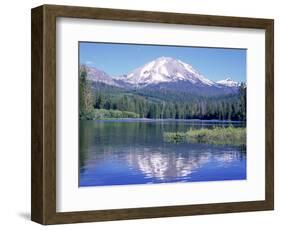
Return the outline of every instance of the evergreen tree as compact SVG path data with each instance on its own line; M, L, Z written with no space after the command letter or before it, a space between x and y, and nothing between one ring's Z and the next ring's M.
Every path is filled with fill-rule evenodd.
M80 117L85 117L89 116L89 115L93 109L93 105L94 99L93 91L91 86L91 82L87 79L87 71L85 66L81 66L81 67L79 70L79 111Z

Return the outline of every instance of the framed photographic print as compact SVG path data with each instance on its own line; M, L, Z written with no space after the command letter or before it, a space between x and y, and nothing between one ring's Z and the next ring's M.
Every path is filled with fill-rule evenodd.
M274 79L273 70L274 52L273 19L264 19L122 10L52 5L43 5L32 10L32 211L31 219L42 224L54 224L192 215L267 210L274 209Z

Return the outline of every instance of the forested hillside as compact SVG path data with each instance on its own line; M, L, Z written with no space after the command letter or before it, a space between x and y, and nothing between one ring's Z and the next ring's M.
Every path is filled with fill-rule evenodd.
M225 120L246 121L246 88L245 84L241 84L238 92L226 95L206 96L198 95L180 91L164 89L125 89L98 82L93 82L87 78L87 68L81 65L79 80L79 110L80 119L98 119L121 118L141 118L164 119L212 119Z

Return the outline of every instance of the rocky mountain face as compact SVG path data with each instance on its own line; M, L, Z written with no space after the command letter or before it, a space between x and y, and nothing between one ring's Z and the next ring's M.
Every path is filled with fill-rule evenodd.
M103 71L96 68L87 66L86 68L87 72L87 76L90 81L103 83L108 85L115 86L119 86L113 78L108 75L108 74Z

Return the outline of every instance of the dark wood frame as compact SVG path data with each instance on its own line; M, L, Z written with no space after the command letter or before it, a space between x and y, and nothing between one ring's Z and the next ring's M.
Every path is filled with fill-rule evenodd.
M163 217L208 214L253 211L274 209L274 90L274 21L270 19L264 19L232 17L154 12L82 7L47 5L32 9L32 130L32 155L31 160L32 166L31 171L32 175L31 220L43 224L55 224L80 222L101 221ZM68 212L56 212L56 21L56 17L64 17L128 21L139 22L180 24L212 26L248 28L264 29L266 33L266 52L265 59L266 69L265 73L266 79L266 161L266 166L265 201L258 201L223 203L173 206L138 208L111 210Z

